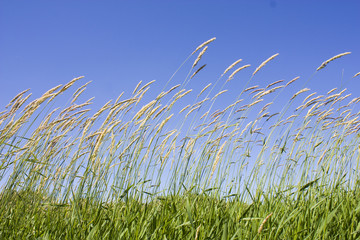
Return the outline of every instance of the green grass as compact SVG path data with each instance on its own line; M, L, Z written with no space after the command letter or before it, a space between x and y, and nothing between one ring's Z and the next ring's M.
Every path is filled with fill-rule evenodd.
M146 84L139 83L127 99L121 94L118 99L107 103L97 111L91 110L92 99L81 101L88 83L82 85L71 94L68 93L81 77L50 90L34 101L28 102L30 95L26 90L17 95L0 114L0 179L2 186L0 197L0 239L356 239L360 238L359 141L358 98L350 99L345 90L330 89L322 95L311 93L306 88L293 90L293 82L298 80L279 81L261 86L251 86L259 71L276 60L277 54L266 60L249 75L250 64L238 66L241 61L237 61L222 74L215 83L196 93L187 88L206 66L198 66L213 38L198 47L180 67L185 67L190 58L198 54L188 74L180 84L168 88L171 81L175 81L178 71L170 79L157 96L152 96L149 90L153 82ZM217 109L219 100L227 93L228 85L238 77L244 84L227 108ZM344 53L325 61L308 81L329 63L350 53ZM284 96L290 96L284 105ZM186 107L182 102L193 103ZM280 101L282 108L276 106Z
M199 239L357 239L360 235L359 228L360 206L357 200L360 196L359 191L350 192L339 189L335 193L320 191L320 188L305 192L298 197L268 196L262 195L266 200L245 204L238 199L227 200L214 198L206 194L196 194L186 193L180 196L170 196L157 199L145 204L133 199L112 203L96 202L89 199L78 200L69 204L39 203L36 194L23 193L6 199L1 199L2 205L6 204L7 208L2 208L1 238L6 239L151 239L194 239L197 234ZM259 227L269 213L273 214L264 225L262 231L258 233ZM304 195L317 195L308 198Z

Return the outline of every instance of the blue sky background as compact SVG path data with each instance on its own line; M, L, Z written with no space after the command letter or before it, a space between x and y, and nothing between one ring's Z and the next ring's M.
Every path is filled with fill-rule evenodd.
M213 37L218 38L209 47L199 66L207 62L207 67L187 86L199 92L208 82L214 82L230 64L240 58L244 59L240 65L251 64L251 68L245 70L225 88L231 89L224 98L234 99L259 64L273 54L281 54L257 74L252 85L258 84L263 86L280 79L289 80L297 76L301 76L288 97L301 88L323 61L337 54L348 51L353 53L331 63L324 69L318 72L306 86L321 94L335 87L340 87L342 77L355 98L360 96L360 78L350 80L354 74L360 71L360 1L277 1L273 0L251 1L100 1L81 0L43 1L36 0L28 1L0 0L0 74L1 92L0 96L1 112L11 98L24 89L30 88L35 97L39 97L44 92L54 86L65 83L78 76L85 75L85 81L93 80L87 91L87 97L96 96L95 107L100 107L110 99L114 99L124 90L129 95L140 80L146 82L156 79L152 92L157 94L164 84L187 57L199 44ZM171 86L182 82L196 55L177 76Z

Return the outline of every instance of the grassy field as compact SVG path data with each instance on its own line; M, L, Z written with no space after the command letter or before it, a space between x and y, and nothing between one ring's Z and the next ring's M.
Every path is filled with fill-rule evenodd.
M163 90L149 101L151 82L138 84L129 97L120 96L97 110L91 109L92 99L81 101L88 83L81 83L82 76L66 84L54 87L35 100L29 101L31 94L26 90L15 96L0 114L0 179L1 183L0 206L0 239L360 239L359 140L360 122L358 108L360 97L351 98L345 89L329 89L323 96L306 88L293 90L293 83L303 79L280 80L263 86L251 85L256 74L276 60L277 54L270 57L251 72L243 87L226 108L217 109L230 81L235 81L240 71L249 71L251 65L242 65L241 58L229 66L215 83L207 85L196 94L188 86L206 66L199 63L214 39L210 39L202 44L190 55L181 68L193 58L194 62L181 84L171 85L174 75L164 86ZM351 53L342 53L320 64L313 76L333 61ZM290 96L285 103L283 94ZM58 100L67 95L68 101Z

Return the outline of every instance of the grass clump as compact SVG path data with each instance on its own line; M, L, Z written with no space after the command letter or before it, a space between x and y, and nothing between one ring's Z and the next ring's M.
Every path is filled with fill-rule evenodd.
M227 68L214 84L209 84L196 94L187 86L207 65L197 66L215 37L200 45L185 62L199 51L187 76L180 84L168 87L169 83L176 80L173 75L161 92L149 101L151 82L145 84L139 83L129 97L124 98L122 93L115 101L110 101L96 111L91 110L92 99L80 102L89 83L82 84L70 96L67 92L83 78L76 78L64 85L56 86L28 104L31 94L26 90L15 96L0 114L0 178L2 185L0 200L0 239L356 239L360 237L359 173L359 126L358 97L350 100L346 90L332 89L320 95L305 88L295 91L286 103L281 100L281 108L277 106L278 97L292 91L291 86L299 77L286 81L280 80L260 86L251 84L258 73L279 55L273 55L258 66L229 105L218 104L221 98L227 94L226 86L249 68L250 64L236 67L242 60L237 60ZM326 60L315 72L324 68L328 63L348 54L348 52ZM57 106L61 94L71 98L66 105ZM181 107L181 102L193 103Z

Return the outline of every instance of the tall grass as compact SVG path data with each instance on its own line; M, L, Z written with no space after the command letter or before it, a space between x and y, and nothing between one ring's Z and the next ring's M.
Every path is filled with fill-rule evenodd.
M89 82L75 89L66 105L58 107L56 101L82 81L82 76L51 89L35 100L28 102L31 95L27 90L17 94L0 114L0 180L2 184L0 212L0 239L242 239L356 239L360 237L359 170L359 113L357 109L360 97L351 99L345 89L333 89L322 95L305 88L294 91L291 84L302 79L279 80L263 86L251 85L257 73L275 61L278 54L273 55L258 66L244 83L243 88L230 104L222 109L214 109L225 94L230 81L235 81L239 73L252 68L249 64L239 66L241 58L229 66L213 85L209 84L197 94L187 87L207 65L198 66L214 38L198 46L181 67L193 57L195 59L182 83L169 87L175 75L164 85L164 89L150 101L146 100L153 82L139 83L129 97L120 96L114 101L110 101L96 111L91 110L92 99L80 102ZM350 53L343 53L323 62L315 72L323 69L328 63ZM283 96L292 92L292 97L285 101Z

